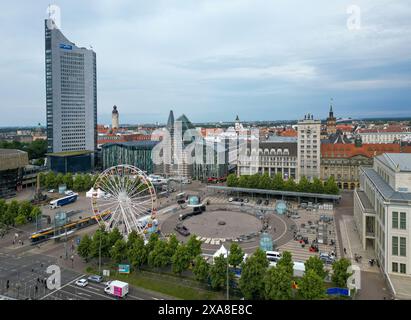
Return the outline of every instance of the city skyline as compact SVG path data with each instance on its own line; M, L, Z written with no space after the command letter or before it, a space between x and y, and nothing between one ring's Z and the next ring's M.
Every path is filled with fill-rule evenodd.
M326 2L322 0L310 5L297 1L269 4L265 1L209 2L187 4L180 1L147 3L123 0L94 2L60 1L63 33L70 39L75 39L77 46L92 47L98 54L98 123L110 123L112 105L118 105L122 123L163 123L170 108L179 114L188 114L193 122L232 121L237 113L243 121L301 119L308 109L318 119L325 119L329 108L330 98L334 97L334 110L337 117L410 117L410 44L407 40L411 30L411 22L407 18L411 11L411 4L389 1L361 1L358 5L361 10L361 27L358 31L347 28L347 9L350 4L345 1ZM13 55L0 57L1 74L6 80L0 89L3 110L10 107L13 111L0 118L0 126L46 124L43 27L48 1L38 1L30 4L3 4L1 16L4 26L0 33ZM295 12L297 4L300 10ZM23 84L25 92L21 94Z

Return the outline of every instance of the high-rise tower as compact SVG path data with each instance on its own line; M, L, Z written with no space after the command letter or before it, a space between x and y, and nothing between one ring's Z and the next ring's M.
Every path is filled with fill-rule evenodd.
M97 89L96 66L96 53L92 50L78 47L64 36L52 19L46 19L45 24L45 52L46 86L47 126L48 152L52 153L68 151L77 151L82 150L95 151L97 147Z

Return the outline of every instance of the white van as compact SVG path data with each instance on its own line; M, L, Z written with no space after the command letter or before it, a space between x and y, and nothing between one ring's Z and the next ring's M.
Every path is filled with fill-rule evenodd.
M266 255L267 259L271 262L276 262L281 259L281 253L276 251L266 251Z

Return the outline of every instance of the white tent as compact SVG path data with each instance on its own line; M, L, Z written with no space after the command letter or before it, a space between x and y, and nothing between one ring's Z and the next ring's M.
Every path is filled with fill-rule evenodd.
M96 198L100 198L105 196L105 192L104 192L100 189L97 190L97 191L93 188L92 188L86 193L86 197L88 198L92 198L93 196L93 194Z
M224 258L228 258L227 257L229 253L228 251L224 246L223 244L221 247L221 248L216 251L213 256L213 259L216 259L214 258L221 256L222 254Z

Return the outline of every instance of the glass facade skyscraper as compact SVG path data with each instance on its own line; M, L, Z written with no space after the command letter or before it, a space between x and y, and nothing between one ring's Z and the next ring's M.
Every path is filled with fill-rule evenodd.
M97 146L97 89L96 66L96 54L92 49L80 48L68 40L56 26L52 20L48 18L45 22L45 49L46 83L47 127L48 153L69 152L82 150L95 151Z

